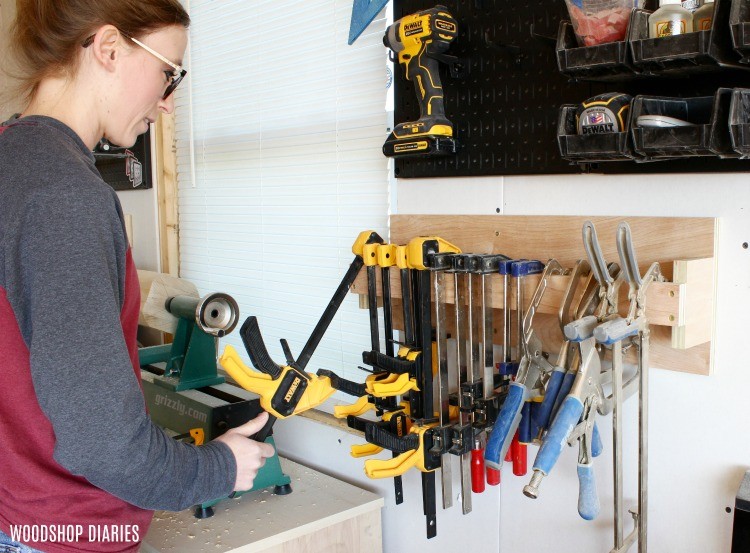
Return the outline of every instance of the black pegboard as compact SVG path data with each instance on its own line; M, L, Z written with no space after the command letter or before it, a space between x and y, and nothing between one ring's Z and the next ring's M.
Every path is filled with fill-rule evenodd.
M723 70L714 75L689 78L651 78L619 83L573 82L559 73L556 58L555 43L560 21L569 18L564 0L458 0L452 1L394 0L394 20L423 9L444 5L459 21L459 34L448 53L466 60L471 70L465 79L452 79L442 63L440 73L445 95L446 114L453 123L460 150L455 156L399 159L395 161L395 175L400 178L461 176L547 174L569 174L581 172L582 168L561 158L557 144L557 123L561 104L575 104L602 92L616 91L629 93L684 97L713 95L718 87L750 87L750 74L736 71ZM750 169L750 161L701 157L651 163L614 162L588 166L585 169L606 173L643 173L744 171ZM394 70L395 122L414 121L420 116L412 84L404 78L403 68L398 63ZM653 9L653 2L649 0L645 7Z

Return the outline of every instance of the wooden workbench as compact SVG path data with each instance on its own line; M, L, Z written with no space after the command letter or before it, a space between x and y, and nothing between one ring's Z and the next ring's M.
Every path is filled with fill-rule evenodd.
M158 511L140 549L141 553L198 553L202 552L221 553L229 552L246 553L326 553L343 552L378 553L382 552L381 517L382 497L285 459L281 459L283 471L291 477L292 494L284 496L274 496L269 489L255 492L219 503L212 518L201 520L193 518L192 509L176 513Z

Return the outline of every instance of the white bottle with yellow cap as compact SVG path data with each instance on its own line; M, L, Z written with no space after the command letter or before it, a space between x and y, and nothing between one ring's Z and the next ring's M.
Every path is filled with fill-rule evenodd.
M649 38L658 38L683 34L693 32L693 14L682 6L681 0L661 0L659 9L649 16Z
M693 25L694 31L702 31L711 29L714 11L714 0L705 0L705 3L693 13Z

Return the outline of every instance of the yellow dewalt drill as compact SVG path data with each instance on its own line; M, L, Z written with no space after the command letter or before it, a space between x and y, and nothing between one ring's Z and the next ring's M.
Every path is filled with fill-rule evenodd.
M387 28L383 41L385 46L398 55L398 62L404 66L406 79L413 83L420 108L420 118L416 121L397 124L383 146L383 153L389 157L397 157L456 154L456 142L453 136L453 125L445 116L443 90L439 74L439 60L454 65L457 60L444 54L458 34L457 22L444 6L438 6L403 17Z

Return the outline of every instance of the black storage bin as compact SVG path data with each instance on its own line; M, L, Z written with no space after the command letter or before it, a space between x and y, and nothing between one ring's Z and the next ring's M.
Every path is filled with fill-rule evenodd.
M644 96L636 96L633 102L630 122L635 151L647 160L670 159L691 156L739 157L733 150L728 126L732 89L719 88L714 96L687 98ZM640 126L638 119L641 115L655 115L671 117L692 123L692 125L666 128Z
M750 471L745 473L736 496L732 536L732 544L731 553L744 553L750 550Z
M732 0L729 18L729 23L731 34L733 47L741 57L740 63L750 64L750 1L746 0Z
M129 148L123 148L109 143L105 140L101 141L94 150L95 164L105 182L118 191L147 189L152 187L151 162L151 129L144 134L139 135L135 144Z
M631 59L631 54L626 41L620 41L585 47L579 46L571 22L567 21L561 21L558 32L556 51L558 66L561 73L575 80L622 81L637 78Z
M562 158L577 163L591 163L611 161L626 161L634 159L635 155L628 132L607 133L587 135L577 135L576 105L568 104L561 106L558 124L558 144Z
M729 0L716 0L714 4L714 16L711 30L692 32L680 35L657 38L649 38L648 19L652 12L636 9L630 25L629 38L634 67L645 74L679 76L698 73L714 72L721 68L748 68L739 63L740 55L734 50L730 36L728 22L730 5Z
M733 89L729 115L729 122L732 146L734 150L744 159L750 158L750 89Z

